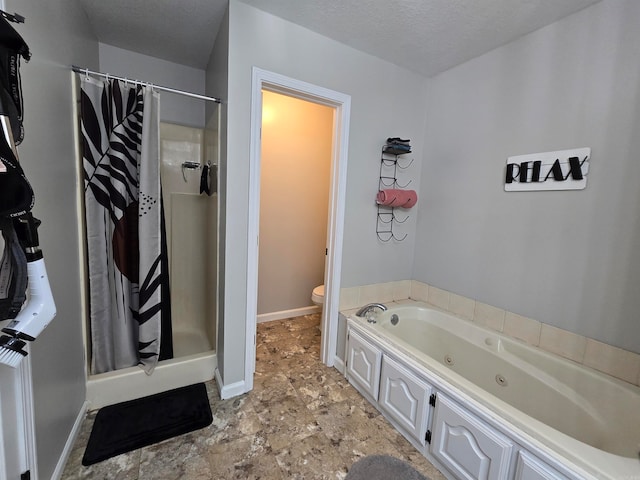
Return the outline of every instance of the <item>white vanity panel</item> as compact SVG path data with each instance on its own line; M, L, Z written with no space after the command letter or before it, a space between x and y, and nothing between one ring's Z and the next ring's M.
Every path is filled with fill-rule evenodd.
M347 346L347 362L346 371L348 380L358 389L367 393L375 400L378 398L382 352L378 347L374 346L353 330L351 330L349 334Z
M434 415L431 453L436 458L460 480L500 480L508 478L510 461L515 445L511 440L480 420L474 415L444 395L438 394Z
M383 356L382 362L380 391L378 403L381 409L391 417L423 446L426 444L425 436L428 421L429 397L432 391L432 387L412 373L406 368L387 356Z
M528 452L520 451L518 456L517 467L516 466L515 480L567 480L567 478Z

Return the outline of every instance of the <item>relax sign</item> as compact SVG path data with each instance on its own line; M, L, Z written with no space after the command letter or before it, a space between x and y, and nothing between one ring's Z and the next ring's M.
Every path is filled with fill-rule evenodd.
M586 186L590 155L590 147L576 149L508 157L506 166L505 185L505 191L568 190L575 190L584 189Z

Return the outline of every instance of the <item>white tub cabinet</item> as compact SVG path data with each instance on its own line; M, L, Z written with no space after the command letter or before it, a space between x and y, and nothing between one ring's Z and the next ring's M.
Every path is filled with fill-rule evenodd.
M430 450L433 456L437 459L458 478L466 480L507 480L509 476L509 470L512 453L515 447L514 442L477 418L465 409L445 395L438 395L438 399L435 409Z
M516 470L515 475L515 480L568 480L567 478L536 457L525 451L521 451L518 455Z
M346 367L347 377L351 383L355 385L358 390L367 394L376 401L378 397L382 351L366 340L356 332L352 330L348 332Z
M411 358L390 348L385 342L367 332L366 328L350 319L348 323L345 375L350 383L355 387L424 455L451 480L580 480L584 478L532 446L519 434L483 410L482 406L467 405L455 388L417 365Z
M406 432L422 445L425 446L429 411L429 399L432 393L432 387L400 364L387 356L383 356L382 360L380 392L378 402L380 409L402 426Z

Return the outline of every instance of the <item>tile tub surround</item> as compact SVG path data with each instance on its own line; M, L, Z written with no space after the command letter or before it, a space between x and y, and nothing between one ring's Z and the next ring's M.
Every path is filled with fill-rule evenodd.
M374 454L387 454L404 460L432 480L446 479L370 405L344 378L337 370L325 366L319 361L320 343L320 314L257 324L257 357L254 390L239 397L221 401L215 381L206 383L214 420L209 427L122 455L88 467L82 467L81 461L95 415L91 412L85 421L61 479L191 480L220 479L344 479L351 465L364 456Z
M414 300L428 303L466 320L475 322L516 339L584 365L632 384L640 386L640 355L525 317L415 280L400 281L356 287L342 288L340 296L340 310L346 314L368 303L379 302L384 303L409 301Z

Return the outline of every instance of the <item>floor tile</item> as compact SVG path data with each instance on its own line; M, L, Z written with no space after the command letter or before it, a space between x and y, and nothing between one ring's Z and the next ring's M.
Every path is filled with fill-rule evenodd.
M327 437L321 434L316 434L299 441L292 442L275 455L276 461L288 479L344 479L348 469L347 460L333 445Z
M349 405L347 401L338 403L326 405L320 408L315 412L318 423L328 438L340 442L346 440L362 442L380 436L385 428L384 421L377 415L370 415L357 406Z
M256 407L258 416L262 423L262 430L268 438L268 441L273 450L278 450L292 442L297 442L320 431L321 430L317 420L308 410L303 402L295 395L291 396L284 396L269 404L263 404L259 407Z
M247 395L225 400L214 400L211 406L213 419L212 424L199 432L199 435L205 438L208 443L229 442L242 437L256 433L261 429L262 424L255 411L252 404Z
M275 459L273 453L264 436L258 434L241 438L232 442L211 445L205 454L211 470L212 478L219 479L240 479L244 480L271 479L277 480L286 478Z
M81 466L73 471L65 472L69 475L62 478L75 479L108 480L134 480L139 479L140 449L132 452L126 453L86 467Z
M207 480L213 478L209 463L203 454L197 440L200 433L196 432L184 435L141 449L140 459L139 478L147 480Z

